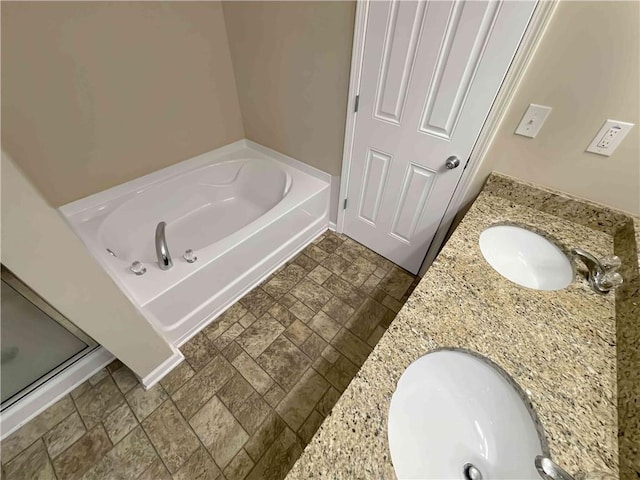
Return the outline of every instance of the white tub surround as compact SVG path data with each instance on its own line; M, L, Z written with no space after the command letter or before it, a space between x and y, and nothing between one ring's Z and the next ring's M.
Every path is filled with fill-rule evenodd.
M94 256L150 322L176 346L182 344L328 227L331 176L323 172L252 142L242 140L64 206L60 210ZM167 222L166 237L173 264L170 270L161 270L157 264L154 240L156 225L162 221ZM146 274L137 276L129 269L133 261L143 262ZM182 257L186 249L192 249L198 259L190 264Z

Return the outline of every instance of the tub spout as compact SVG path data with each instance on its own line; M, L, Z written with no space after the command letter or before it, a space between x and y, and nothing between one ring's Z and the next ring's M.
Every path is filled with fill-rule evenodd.
M167 270L171 268L173 264L166 240L166 236L165 232L166 222L162 221L157 224L155 235L155 244L158 264L161 270Z

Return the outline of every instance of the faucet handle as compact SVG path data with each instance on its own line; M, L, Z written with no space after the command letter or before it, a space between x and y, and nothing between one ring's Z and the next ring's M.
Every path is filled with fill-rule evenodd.
M563 469L549 458L541 455L535 456L534 464L540 476L545 480L574 480L574 477Z
M606 255L599 260L605 272L616 272L620 268L621 264L621 260L618 256L611 254Z
M192 249L187 249L184 254L183 257L188 263L193 263L197 260L197 256L195 254Z
M608 255L599 260L591 254L580 248L573 248L572 253L582 260L587 267L588 271L588 280L592 288L596 293L605 294L614 288L622 284L623 280L622 276L616 271L621 266L621 262L620 258L614 255Z
M135 261L131 264L130 269L131 271L138 276L144 275L145 274L147 270L145 266L140 262L139 261Z
M610 290L616 288L622 284L624 280L621 274L617 272L613 271L607 271L602 277L599 283L604 289Z

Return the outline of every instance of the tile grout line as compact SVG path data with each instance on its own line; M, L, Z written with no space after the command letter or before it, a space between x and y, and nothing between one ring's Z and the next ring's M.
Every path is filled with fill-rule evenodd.
M62 451L57 454L55 458L57 458L67 451L81 439L85 435L89 432L89 430L86 425L75 403L75 399L71 395L71 391L67 394L71 401L74 411L54 426L45 432L39 439L41 439L46 453L51 465L51 468L54 473L55 478L58 479L59 477L54 465L54 458L50 455L45 441L44 440L45 435L57 427L64 421L70 417L75 413L77 413L85 429L84 434L79 438Z
M71 394L69 394L75 410L78 414L85 429L85 433L89 431L89 429L77 406L76 401ZM88 391L84 394L90 393Z
M100 419L90 430L88 427L82 415L76 405L75 400L69 392L69 397L71 398L74 408L80 419L85 429L85 431L81 437L68 446L62 451L56 455L56 459L58 458L68 451L73 447L84 437L92 430L96 428L100 424L107 434L107 438L110 444L111 442L111 447L105 454L112 450L115 446L109 437L103 424L103 419ZM49 456L51 462L52 468L56 477L59 478L56 470L54 464L54 459ZM45 450L47 450L47 454L49 455L48 449L46 447L46 443L44 441L44 436L46 433L42 435L43 444L45 443ZM78 397L79 398L89 393L91 391L87 391ZM82 474L86 473L93 465L86 469ZM97 384L95 385L90 385L92 390ZM68 418L74 413L72 413L64 419ZM47 433L52 430L51 429L47 431Z
M140 421L138 425L141 429L155 453L157 457L163 465L169 474L173 476L173 475L167 466L164 460L157 450L156 446L154 444L149 437L144 427ZM140 478L153 464L153 463L147 467L144 471L139 474L136 478ZM121 441L129 435L129 434L138 427L134 427ZM171 401L170 397L169 399L162 403L163 406L166 401ZM137 417L133 414L136 419L137 422Z
M142 423L164 404L168 400L172 399L161 384L157 383L155 387L162 389L167 396L167 399L150 412L142 421L139 420L125 394L122 394L125 403L128 407L137 423L137 426L132 429L123 437L117 443L113 444L112 448L108 453L112 450L133 432L139 426L152 447L154 451L169 473L171 474L163 459L158 452L155 446L149 437ZM127 391L127 395L129 393L139 385L142 386L138 381L138 384ZM150 465L136 478L138 478L152 465ZM119 388L117 389L122 393Z
M51 466L51 469L53 473L56 480L60 479L59 478L57 474L56 470L54 466L53 459L50 455L48 449L46 445L46 442L44 442L44 434L39 440L41 439L48 459ZM59 455L63 453L62 451Z
M217 396L218 392L228 384L232 381L231 380L235 377L235 374L241 375L233 365L231 362L229 362L235 373L234 375L230 376L230 378L218 389L216 391L203 405L192 417L198 412L208 403L215 397L227 408L225 404ZM224 469L219 465L217 463L213 455L204 444L198 435L193 430L190 423L185 419L185 420L196 437L203 447L205 451L211 458L211 459L218 468L220 470L220 474L224 477ZM235 420L235 415L229 409L229 411ZM242 429L243 428L244 431L244 429L241 424ZM243 445L242 449L244 447L244 443ZM222 355L221 352L220 355ZM229 465L228 463L227 466Z
M61 420L55 424L38 437L31 443L26 447L22 449L18 452L6 462L2 463L2 468L14 461L17 457L30 448L41 439L46 453L50 460L53 468L53 462L49 454L46 444L44 440L45 435L58 426L68 418L73 415L74 412L71 412ZM35 417L30 421L36 420L38 416L44 413L55 404L64 399L64 397L57 402L52 405L39 414L39 415ZM75 412L79 414L74 403L70 393L67 394L71 400ZM16 433L26 426L30 422L24 424L13 433ZM6 443L5 442L14 435L12 434L5 439L2 443ZM85 428L86 431L86 425Z
M334 386L319 372L311 365L305 373L309 370L313 370L317 374L327 383L327 387L322 393L322 394L316 403L315 403L310 412L301 423L300 426L294 433L299 437L298 432L303 427L306 422L317 409L316 408L319 402L329 389ZM306 442L300 437L306 447L310 442ZM323 421L327 418L323 415ZM319 411L318 413L322 415Z
M254 461L247 451L247 454L251 460L254 464L250 471L245 475L245 479L250 476L251 472L256 468L260 461L264 458L268 451L275 442L282 432L279 432L273 439L269 445L265 448L263 453ZM289 427L285 420L283 419L275 409L270 407L272 413L278 417L284 426L283 430ZM245 443L241 449L245 449L246 445L253 436L253 434ZM258 428L257 432L262 425L268 420L265 418Z

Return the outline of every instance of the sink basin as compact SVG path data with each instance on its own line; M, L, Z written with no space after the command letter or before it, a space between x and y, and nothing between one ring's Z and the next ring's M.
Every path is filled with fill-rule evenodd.
M532 479L539 478L535 465L535 457L542 454L542 446L533 419L519 394L503 375L489 364L471 354L459 351L441 350L426 355L413 362L401 376L391 401L388 424L388 439L394 469L399 479L454 479L477 478L472 475L479 472L484 479ZM476 471L469 471L469 463Z
M499 273L509 280L519 285L538 290L558 290L566 287L574 280L574 272L572 264L565 254L554 244L542 236L525 229L512 226L501 225L488 228L481 233L479 241L480 249L487 262Z

